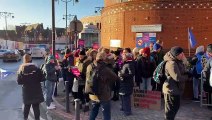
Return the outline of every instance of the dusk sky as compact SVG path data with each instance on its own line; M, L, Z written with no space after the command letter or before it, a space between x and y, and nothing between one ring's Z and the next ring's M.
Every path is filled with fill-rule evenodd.
M14 20L10 17L8 17L7 22L8 22L8 26L15 25L23 25L23 23L28 23L32 24L39 23L43 23L44 27L44 28L49 27L51 27L51 23L52 19L51 14L51 1L53 0L0 0L0 12L9 12L14 13ZM79 0L79 3L75 3L73 6L73 0L70 0L72 1L68 3L68 14L77 15L78 20L79 19L83 17L88 16L96 15L96 13L94 13L95 9L95 7L103 7L104 5L104 0ZM56 14L55 21L56 27L65 27L65 20L62 19L65 14L65 2L60 1L62 0L57 0L55 3L55 10ZM0 20L0 30L5 29L5 19L1 15Z

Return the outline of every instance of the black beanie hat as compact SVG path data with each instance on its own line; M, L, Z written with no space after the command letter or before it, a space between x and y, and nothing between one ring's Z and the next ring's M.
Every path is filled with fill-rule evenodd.
M70 49L67 48L65 51L65 54L69 54L71 52Z
M81 51L80 51L79 55L86 55L85 51L83 50Z
M181 47L177 46L173 47L172 47L170 51L172 55L176 57L177 56L183 52L183 49Z
M207 47L207 52L212 53L212 44L209 44Z

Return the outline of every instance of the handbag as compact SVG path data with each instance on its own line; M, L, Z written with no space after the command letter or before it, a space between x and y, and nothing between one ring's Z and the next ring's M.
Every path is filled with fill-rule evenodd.
M75 77L74 79L72 89L73 92L78 92L78 90L79 84L77 79Z

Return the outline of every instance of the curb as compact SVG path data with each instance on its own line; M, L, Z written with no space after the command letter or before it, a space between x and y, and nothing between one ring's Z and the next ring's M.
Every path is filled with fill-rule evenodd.
M75 111L70 111L72 112L68 113L65 111L65 107L58 102L55 97L52 97L55 104L57 106L56 109L51 110L47 110L45 102L41 103L41 110L42 108L45 112L46 110L46 113L48 120L74 120L75 118ZM80 120L86 120L90 117L88 115L81 113L80 116Z
M56 109L51 110L47 110L45 103L44 101L42 104L41 102L41 110L42 108L45 112L46 111L47 118L50 120L71 120L69 119L73 120L74 118L72 114L68 113L67 113L58 106Z

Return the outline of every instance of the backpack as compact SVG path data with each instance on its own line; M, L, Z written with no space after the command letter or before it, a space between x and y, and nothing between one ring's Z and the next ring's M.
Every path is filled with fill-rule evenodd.
M91 93L95 95L99 95L100 93L99 83L102 82L103 82L103 80L102 73L101 73L103 69L104 65L96 66L92 63L91 66L92 64L92 68L93 70L91 76L90 82L91 86L90 85L91 89Z
M162 61L156 68L153 74L153 78L155 82L159 84L163 84L167 78L165 74L165 66L167 61Z

